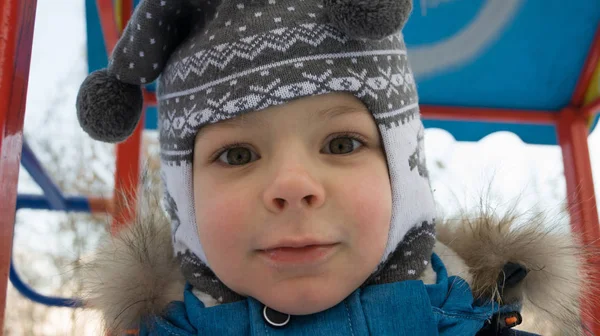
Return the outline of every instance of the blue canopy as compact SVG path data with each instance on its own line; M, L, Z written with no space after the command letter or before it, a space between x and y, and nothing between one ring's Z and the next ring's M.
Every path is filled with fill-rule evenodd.
M569 104L600 20L600 0L414 0L414 11L404 31L410 59L418 86L421 103L431 105L545 110L557 112ZM476 141L493 132L508 131L515 133L525 142L535 144L558 144L554 126L454 121L425 120L425 126L445 129L459 141ZM86 0L88 31L88 56L90 71L107 66L107 58L98 15L95 0ZM146 127L154 129L157 123L156 108L150 108L147 115Z
M409 56L418 85L421 103L434 105L480 107L558 111L569 104L600 20L600 0L415 0L413 14L404 30ZM438 127L449 131L457 140L476 141L493 132L508 131L515 133L525 142L537 144L557 144L554 126L473 122L438 121L426 120L426 127Z

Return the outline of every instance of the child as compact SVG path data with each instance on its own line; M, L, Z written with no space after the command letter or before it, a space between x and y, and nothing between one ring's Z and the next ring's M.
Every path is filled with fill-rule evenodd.
M141 327L140 334L161 335L476 335L518 334L512 327L520 322L521 303L543 298L550 308L544 317L561 316L560 330L577 327L582 268L573 246L564 236L548 234L536 236L543 229L509 232L510 223L482 217L476 226L445 227L435 240L435 207L423 153L423 126L420 119L417 93L400 30L412 11L411 0L204 0L145 0L140 3L112 55L108 68L91 74L82 85L77 102L79 122L94 139L116 143L127 138L137 124L142 106L141 86L158 79L160 145L164 199L168 220L155 202L140 208L136 222L102 247L88 269L89 305L102 310L109 332ZM549 244L561 244L561 259L539 256ZM547 280L526 273L543 267L555 271ZM554 263L566 261L570 272L560 271ZM533 298L524 289L537 280Z

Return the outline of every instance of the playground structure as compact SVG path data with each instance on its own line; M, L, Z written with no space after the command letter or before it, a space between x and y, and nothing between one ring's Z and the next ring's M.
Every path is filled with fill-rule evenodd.
M599 244L600 232L587 137L597 123L600 110L600 5L578 0L579 10L587 5L587 21L572 16L571 26L553 28L568 31L561 36L553 31L547 34L560 41L557 47L576 46L564 57L565 67L554 69L563 80L560 85L552 85L551 76L547 76L548 83L535 87L527 86L528 78L553 68L553 60L512 61L516 68L537 62L533 74L515 72L522 76L525 88L517 89L509 80L498 77L499 87L490 86L479 89L469 84L475 74L484 81L504 70L488 67L500 58L507 58L506 45L518 44L517 37L526 40L522 31L528 29L533 37L543 37L534 29L548 29L539 18L528 17L529 13L539 10L534 4L515 0L487 0L466 6L459 3L449 8L462 14L450 15L441 8L423 8L424 1L415 1L414 17L404 30L421 97L421 110L426 126L446 129L458 140L475 141L492 132L502 130L512 131L528 143L554 145L560 145L562 150L572 231L582 235L586 244ZM107 199L84 196L66 198L48 176L23 138L23 127L36 6L36 0L4 0L0 6L0 328L3 324L8 280L25 296L41 304L68 307L80 307L83 303L75 298L48 297L37 293L20 279L11 262L15 213L20 209L41 209L70 212L111 213L113 233L131 220L133 213L125 207L120 195L136 190L140 172L142 131L157 128L156 101L153 84L144 89L144 115L133 135L125 142L117 145L114 198ZM89 72L105 66L111 51L138 1L132 0L86 0ZM480 40L482 44L470 59L453 59L450 44L469 32L486 30L474 25L487 20L488 25L498 25ZM20 163L26 169L43 191L43 195L17 195L17 185ZM437 21L442 14L467 22L472 22L472 26L455 27L457 22L441 22L430 35L421 33L431 17ZM592 320L600 321L600 307L583 307L594 312L593 317L583 319L590 331L600 336L600 325ZM429 55L439 53L438 46L447 46L447 64L433 64ZM485 16L488 10L504 17L492 23ZM559 7L562 16L569 16L569 10ZM553 21L552 13L545 12L546 20ZM550 45L545 53L550 58L553 54ZM518 52L527 56L531 49L523 49ZM550 9L555 0L547 0L546 4ZM575 35L579 36L576 41L567 41ZM494 101L496 94L501 101ZM564 97L556 97L556 91ZM426 12L431 16L418 15ZM477 40L469 35L471 41Z

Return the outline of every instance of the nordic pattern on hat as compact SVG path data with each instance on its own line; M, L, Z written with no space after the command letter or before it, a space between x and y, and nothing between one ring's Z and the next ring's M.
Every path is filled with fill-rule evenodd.
M364 102L373 114L382 135L392 182L394 214L400 214L394 220L385 257L389 255L408 230L417 223L433 218L433 204L424 159L420 154L423 141L422 134L423 127L420 121L416 91L405 53L398 55L351 57L309 61L305 59L302 64L294 63L274 65L268 72L256 71L234 79L212 85L204 85L199 77L188 81L200 86L183 89L183 92L167 93L161 90L161 104L160 124L161 158L165 173L167 189L178 205L180 220L184 223L195 223L195 215L192 195L191 166L195 135L202 126L306 96L341 91L352 93ZM180 252L191 246L200 247L195 224L190 229L175 234L176 245L182 243ZM171 68L167 67L160 83L164 87L164 81L168 81ZM207 262L202 249L193 250L202 260ZM190 72L187 79L195 73Z
M423 153L423 127L420 117L417 93L401 31L390 35L370 31L357 37L347 35L327 11L336 6L355 7L352 22L364 12L363 6L373 10L372 17L389 15L381 22L393 22L385 26L401 28L412 6L409 0L340 0L336 1L302 0L227 0L220 1L182 0L145 0L137 8L112 56L108 72L123 82L141 85L158 79L160 151L167 209L172 218L175 251L179 256L188 282L201 263L210 266L198 238L193 199L192 170L194 139L199 129L208 124L215 123L303 97L334 92L348 92L360 99L372 113L381 135L387 159L392 190L392 217L387 245L378 272L397 255L393 254L410 235L415 246L409 255L415 274L396 272L396 281L418 277L425 267L418 264L429 259L433 245L435 209ZM374 40L364 37L380 35L382 39ZM371 21L369 28L378 26Z

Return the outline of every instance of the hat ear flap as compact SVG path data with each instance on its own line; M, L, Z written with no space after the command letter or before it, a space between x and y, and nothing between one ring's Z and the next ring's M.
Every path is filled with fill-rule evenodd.
M361 39L380 40L401 31L412 11L413 5L412 0L324 0L324 7L330 21L336 27L352 38Z
M77 115L80 125L93 139L111 143L115 143L123 141L131 135L139 122L143 105L143 95L140 86L125 83L120 81L114 76L109 74L105 68L92 73L85 79L80 88L76 102Z

